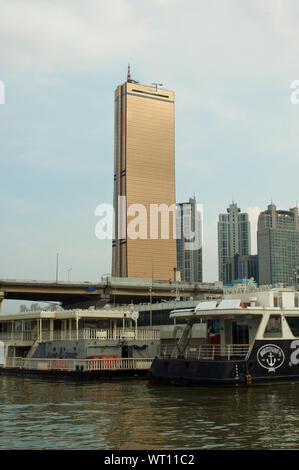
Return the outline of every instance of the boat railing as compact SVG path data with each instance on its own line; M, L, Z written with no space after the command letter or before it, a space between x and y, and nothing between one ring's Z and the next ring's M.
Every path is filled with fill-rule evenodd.
M59 371L87 371L110 370L128 370L149 369L154 358L122 358L114 356L108 356L104 358L84 359L79 359L67 358L63 359L49 358L32 358L12 357L8 357L4 366L6 368L14 368L30 370Z
M196 359L219 360L225 360L246 359L250 350L252 345L248 344L203 344L198 346L189 346L184 353L184 358ZM161 348L160 355L162 357L169 357L172 353L169 347ZM174 356L178 358L179 353Z
M1 332L0 335L0 340L5 342L14 341L33 342L37 339L38 335L37 331L35 330L30 330L28 331L21 331L5 332Z
M151 340L160 339L160 334L159 330L149 329L129 329L127 328L109 329L83 328L85 329L73 330L50 331L48 330L42 332L42 340L72 340L76 339L95 340L118 340L122 339L131 340Z
M35 340L42 341L69 340L85 339L86 340L120 340L124 339L129 340L160 340L160 331L155 329L148 329L144 328L138 329L121 328L115 329L110 329L82 328L84 329L74 330L65 329L59 330L42 330L41 334L35 330L27 331L1 332L0 335L0 340L6 342L14 341L31 342L33 343Z
M85 329L80 332L83 339L118 339L136 340L134 339L143 340L160 340L160 330L142 328L144 329L137 329L119 328L117 329L106 330L102 329Z

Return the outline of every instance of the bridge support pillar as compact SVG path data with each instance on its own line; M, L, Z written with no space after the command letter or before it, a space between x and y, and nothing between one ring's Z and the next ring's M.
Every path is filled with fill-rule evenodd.
M1 315L1 310L2 302L5 297L5 293L0 291L0 313Z

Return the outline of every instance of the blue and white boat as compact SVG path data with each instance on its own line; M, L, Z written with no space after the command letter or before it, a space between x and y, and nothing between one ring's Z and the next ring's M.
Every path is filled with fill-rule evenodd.
M182 334L175 348L171 351L162 349L158 358L154 360L149 372L150 382L157 383L183 385L225 385L250 386L260 384L295 382L299 381L299 293L291 288L273 288L269 287L244 290L224 295L221 301L214 300L199 302L194 309L176 310L172 311L170 315L174 320L185 319L186 323ZM204 323L206 327L206 338L198 344L192 343L192 328L198 322Z

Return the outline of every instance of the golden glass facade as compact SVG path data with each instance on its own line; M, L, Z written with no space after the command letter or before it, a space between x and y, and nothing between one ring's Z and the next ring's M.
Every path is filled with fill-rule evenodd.
M159 88L146 86L129 80L125 84L118 86L115 92L115 145L114 168L114 193L115 233L113 242L112 271L112 276L127 277L152 278L158 280L173 280L176 263L175 218L175 184L174 133L174 92ZM150 205L159 205L163 204L170 208L169 225L169 234L162 233L161 226L162 217L156 218L151 211ZM127 217L120 211L120 206L124 208ZM159 225L157 232L155 224L157 220ZM121 202L120 196L125 196Z

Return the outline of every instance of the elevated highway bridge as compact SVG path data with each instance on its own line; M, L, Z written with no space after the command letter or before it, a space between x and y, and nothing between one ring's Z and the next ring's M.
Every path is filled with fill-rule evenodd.
M87 308L92 305L99 309L108 303L116 305L147 303L158 302L164 300L185 299L183 300L209 298L223 295L223 287L218 283L198 283L194 284L169 281L157 281L150 279L122 278L108 277L103 276L100 282L80 281L57 281L22 280L12 279L0 279L0 312L2 300L9 299L38 302L59 302L64 309L77 308Z

